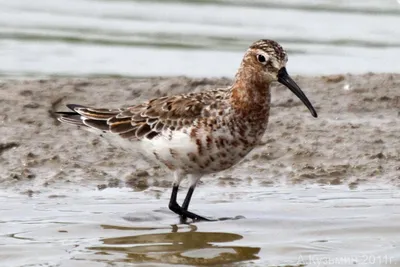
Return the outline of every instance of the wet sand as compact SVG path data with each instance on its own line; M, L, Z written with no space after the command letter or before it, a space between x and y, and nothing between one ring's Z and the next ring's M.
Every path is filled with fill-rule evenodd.
M279 85L273 86L271 116L267 131L260 145L240 164L230 170L208 177L202 180L220 185L228 184L238 185L246 181L254 181L263 185L278 183L299 183L344 184L355 187L362 181L399 183L400 149L400 74L367 74L362 76L344 75L321 77L295 77L318 111L319 118L313 118L305 107L289 90ZM169 187L170 180L163 169L153 167L139 157L132 156L131 151L126 152L91 133L60 124L53 115L54 111L66 110L65 103L74 103L113 108L138 103L149 98L228 85L232 81L228 79L193 79L178 77L174 78L132 79L69 79L65 78L33 81L2 80L0 84L0 123L1 128L0 151L0 174L2 186L38 190L46 186L57 186L61 183L121 185L128 181L130 185L139 189L154 184Z
M357 258L357 264L365 262L364 266L378 266L371 263L372 257L381 264L389 266L400 262L398 233L400 229L400 196L397 189L400 181L400 74L366 74L362 75L339 75L319 77L294 77L318 111L319 118L313 118L305 107L290 91L279 85L273 87L272 110L268 129L259 146L239 164L232 169L203 178L194 195L192 206L195 212L213 217L242 215L244 219L230 221L182 225L176 216L167 210L171 182L170 173L147 162L135 153L116 147L94 134L60 124L55 119L53 111L66 110L65 103L74 103L112 108L138 103L149 98L231 84L231 79L192 79L184 77L162 78L60 78L45 80L0 80L0 203L0 238L2 266L34 266L39 263L48 266L108 266L112 262L119 267L129 262L138 266L173 266L177 264L218 266L236 263L240 266L264 266L282 264L318 266L312 264L310 254L320 260L333 260L341 256Z

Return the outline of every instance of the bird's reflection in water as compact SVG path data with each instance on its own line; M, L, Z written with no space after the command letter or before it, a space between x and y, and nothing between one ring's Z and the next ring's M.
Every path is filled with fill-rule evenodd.
M217 244L231 242L242 239L242 236L234 233L214 232L198 232L196 225L190 225L190 230L185 229L181 229L176 225L172 225L172 232L164 233L160 233L136 235L102 239L104 246L90 247L89 249L98 251L98 255L108 256L114 255L112 262L119 261L135 263L157 263L195 265L217 265L257 259L260 248L254 247L221 245ZM140 230L140 228L122 228L117 226L103 225L102 227L106 229L123 230ZM156 228L142 228L146 231L156 230ZM186 232L178 232L179 229ZM106 261L104 257L101 258Z

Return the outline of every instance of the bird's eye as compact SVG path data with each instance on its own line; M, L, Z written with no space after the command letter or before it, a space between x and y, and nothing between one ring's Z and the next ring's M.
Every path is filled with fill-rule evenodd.
M265 64L266 63L266 59L263 55L259 54L258 56L257 54L257 60L261 63Z

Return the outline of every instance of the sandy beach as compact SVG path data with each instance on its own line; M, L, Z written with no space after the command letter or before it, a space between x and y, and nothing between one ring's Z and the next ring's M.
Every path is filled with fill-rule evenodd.
M374 74L361 75L340 75L316 77L294 77L319 112L318 119L313 118L305 107L289 90L276 83L272 90L272 109L270 122L261 144L238 165L231 169L202 179L208 183L237 185L251 180L261 185L280 183L304 183L357 185L364 182L398 184L400 180L400 96L399 92L400 74ZM2 187L39 191L43 187L50 187L67 183L78 186L82 185L117 186L147 187L154 184L169 187L170 179L164 170L147 162L134 152L124 150L91 133L61 124L55 119L54 111L67 110L64 104L71 103L114 108L136 104L149 98L226 86L232 82L228 79L194 79L183 77L166 78L142 78L133 79L113 78L62 78L43 80L0 80L0 125L1 129L0 150L0 183Z
M400 262L398 244L400 195L397 189L400 181L400 74L366 74L311 77L294 77L317 109L319 117L315 120L301 102L287 89L276 83L273 88L270 123L261 143L238 165L225 171L204 177L195 192L191 208L194 212L215 218L234 217L243 219L181 225L177 216L167 209L171 186L171 173L146 161L134 151L127 151L94 134L60 123L55 119L54 111L67 110L64 104L71 103L114 108L136 104L149 98L230 85L230 79L195 79L183 77L163 78L58 78L43 80L0 80L0 196L1 208L0 263L4 266L127 266L233 266L322 266L347 266L357 264L364 266L391 266ZM182 190L188 185L183 181ZM185 196L181 193L178 202Z

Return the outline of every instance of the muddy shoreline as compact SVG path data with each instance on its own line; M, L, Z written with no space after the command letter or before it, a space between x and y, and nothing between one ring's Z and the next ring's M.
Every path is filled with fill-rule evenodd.
M311 77L293 76L317 109L320 118L315 119L298 99L288 90L277 84L273 85L270 123L261 144L238 165L226 171L206 177L201 180L221 186L257 185L268 186L280 183L291 184L295 183L342 184L354 187L361 183L385 183L400 185L400 74L369 74L360 75L342 75ZM39 192L46 187L53 188L66 185L74 187L86 186L99 188L129 186L139 191L146 189L150 186L161 187L170 187L171 178L169 173L145 161L138 155L114 146L93 134L61 124L54 117L53 111L66 110L65 104L73 103L114 108L138 103L149 98L230 85L231 80L226 78L214 79L195 79L184 77L163 78L60 78L37 80L0 80L0 187L29 192Z

